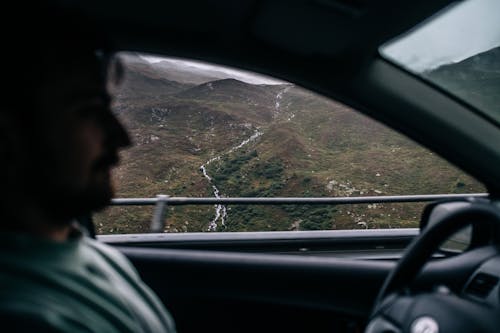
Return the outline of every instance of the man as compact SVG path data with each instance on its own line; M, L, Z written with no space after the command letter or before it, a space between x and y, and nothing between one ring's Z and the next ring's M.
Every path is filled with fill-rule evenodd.
M108 60L100 48L107 45L100 40L99 33L89 33L89 22L71 13L52 9L37 8L27 16L22 11L17 22L26 29L15 36L8 34L2 39L5 47L2 56L2 76L4 83L0 116L0 174L2 187L0 217L0 322L3 328L9 327L14 331L55 332L171 332L175 330L172 319L159 300L141 280L129 261L117 251L82 234L75 222L75 217L106 207L113 195L113 188L110 174L111 168L118 163L118 150L131 144L128 135L111 111L110 85L119 77L119 64Z

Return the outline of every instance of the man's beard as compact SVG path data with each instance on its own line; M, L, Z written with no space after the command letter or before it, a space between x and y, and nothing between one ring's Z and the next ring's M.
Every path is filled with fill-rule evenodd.
M70 225L74 219L80 216L84 216L96 212L100 211L109 205L114 195L114 190L110 181L106 186L92 186L80 191L64 191L50 190L50 195L46 195L43 200L43 207L48 218L51 224L58 226Z

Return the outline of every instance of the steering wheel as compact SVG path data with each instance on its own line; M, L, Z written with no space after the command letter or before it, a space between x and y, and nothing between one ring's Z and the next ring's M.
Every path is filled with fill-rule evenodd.
M370 321L365 329L365 333L430 333L479 332L492 333L500 331L500 310L492 307L453 293L444 286L432 292L411 294L408 290L411 283L441 244L456 232L468 225L473 221L477 223L500 223L500 212L490 204L482 202L472 202L468 206L457 209L444 216L435 224L426 229L409 246L396 266L386 279L377 297Z

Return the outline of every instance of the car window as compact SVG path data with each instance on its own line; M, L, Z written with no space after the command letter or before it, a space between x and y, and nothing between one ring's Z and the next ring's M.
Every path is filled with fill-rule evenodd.
M131 134L135 146L122 153L122 162L114 174L118 198L153 198L160 193L174 197L355 197L485 192L482 184L402 135L342 104L287 82L247 72L199 62L127 52L118 55L124 66L124 79L114 92L113 109ZM424 203L371 203L354 205L204 205L168 206L165 219L164 232L206 232L325 230L417 227ZM148 232L153 214L152 206L114 206L95 216L97 230L99 234Z
M489 118L500 124L500 115L498 107L500 100L499 90L500 86L500 21L497 16L500 11L500 2L495 0L468 0L454 3L450 6L415 28L381 47L380 51L382 56L443 89L477 109Z

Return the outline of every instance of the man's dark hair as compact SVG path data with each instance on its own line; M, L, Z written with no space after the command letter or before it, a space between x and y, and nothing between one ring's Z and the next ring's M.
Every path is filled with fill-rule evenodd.
M2 23L2 33L3 51L1 57L3 86L2 93L2 112L8 112L12 111L31 114L36 108L36 102L41 85L48 76L54 75L55 71L74 66L94 66L100 69L88 68L97 74L102 75L102 80L106 80L107 68L107 60L110 44L96 22L73 9L53 5L35 4L30 4L30 8L18 8L22 6L12 6L4 12L4 16L10 16L16 22L16 27L8 27L9 23Z

